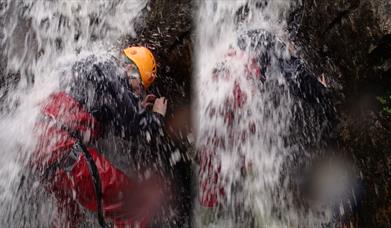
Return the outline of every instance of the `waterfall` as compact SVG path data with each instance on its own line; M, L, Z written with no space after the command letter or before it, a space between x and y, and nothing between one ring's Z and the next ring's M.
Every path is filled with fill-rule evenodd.
M54 0L22 0L18 1L2 0L0 4L0 16L2 20L0 27L2 66L1 70L4 78L1 82L0 95L1 99L0 120L0 125L2 129L0 133L0 157L0 181L1 227L40 227L50 226L49 221L56 217L50 198L39 196L29 196L34 192L38 192L37 182L33 182L27 193L18 195L16 190L22 180L22 169L34 148L36 140L33 133L34 124L39 113L40 104L49 94L58 89L63 76L75 61L91 54L100 55L118 54L119 39L126 35L135 36L135 27L140 23L148 1L144 0L74 0L70 1Z
M199 198L213 204L217 201L217 206L210 208L203 204L196 208L195 221L198 227L318 227L329 220L330 214L327 208L322 209L320 214L312 210L305 210L294 203L297 199L291 187L290 167L287 163L298 149L304 151L304 146L297 143L289 143L295 116L305 112L293 94L290 83L297 86L296 79L299 72L290 64L295 53L294 46L290 41L287 26L287 18L291 9L294 5L294 1L276 0L264 1L240 0L235 1L198 1L195 22L196 26L195 61L195 106L197 111L195 119L197 136L196 146L200 165L199 170ZM319 134L317 129L313 129L311 133L315 139Z

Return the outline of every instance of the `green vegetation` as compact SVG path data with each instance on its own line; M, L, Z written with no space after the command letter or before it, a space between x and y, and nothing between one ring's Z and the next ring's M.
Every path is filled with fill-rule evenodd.
M377 99L380 103L381 104L382 112L386 115L387 115L391 116L391 91L388 91L385 95L381 96L378 96Z

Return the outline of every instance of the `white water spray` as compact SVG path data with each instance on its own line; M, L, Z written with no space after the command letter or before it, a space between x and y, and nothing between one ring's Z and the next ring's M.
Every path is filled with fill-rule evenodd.
M283 140L289 136L289 127L292 120L292 98L276 56L282 59L289 58L288 46L274 46L268 51L272 57L268 69L265 73L266 81L262 82L254 77L247 78L247 64L257 51L250 46L238 48L238 40L241 35L246 42L252 39L245 34L249 30L263 29L287 42L286 18L292 3L286 0L260 0L212 1L199 1L197 15L195 21L197 26L196 59L196 88L198 135L197 146L199 151L209 147L217 156L213 158L212 170L220 170L221 179L219 184L224 187L225 195L220 199L223 203L222 210L213 212L214 221L208 224L212 227L239 227L244 224L248 227L318 227L320 223L315 216L290 207L293 200L287 190L283 169L283 163L290 154L291 148ZM0 117L0 146L0 203L2 207L0 214L2 226L35 227L50 226L48 217L53 207L39 208L36 204L42 203L43 198L39 198L34 202L23 202L23 199L15 199L15 186L19 181L21 168L34 147L35 141L32 131L39 109L40 102L57 89L61 75L71 67L72 63L90 54L106 55L112 44L125 34L134 34L134 25L146 4L147 0L67 0L23 0L17 1L3 0L1 5L2 29L1 35L2 53L6 60L6 73L20 73L16 84L2 85L0 92L2 103ZM212 146L210 142L213 138L218 139L220 144ZM231 49L237 52L234 56L228 57ZM229 109L235 109L234 115L229 117ZM195 213L196 220L200 220L200 214ZM216 66L221 66L220 71L215 72ZM33 185L30 190L34 192L37 186Z
M115 0L111 1L101 0L74 0L70 1L60 0L22 0L18 1L2 0L0 15L3 21L1 27L1 39L2 55L5 60L2 74L7 75L14 75L0 87L0 96L2 100L0 118L1 131L0 136L0 157L0 203L3 207L0 211L1 226L32 227L49 226L44 222L50 220L51 209L50 205L43 209L34 206L37 202L30 206L30 210L38 210L34 212L28 211L27 205L33 202L23 202L23 198L18 200L15 191L17 186L20 181L22 168L36 145L33 132L34 124L39 113L40 103L51 93L57 89L64 73L70 69L75 61L91 54L103 55L115 54L119 52L113 48L121 37L125 35L135 35L135 26L139 21L142 11L147 5L148 0ZM46 201L41 198L36 201ZM31 192L37 190L33 188Z
M284 165L292 150L286 140L289 136L289 129L293 120L293 101L284 73L279 61L290 58L290 54L286 19L291 6L291 1L281 0L260 1L240 0L236 1L200 1L198 5L198 14L195 22L197 26L195 88L197 113L196 122L198 139L196 144L199 157L201 161L199 190L201 199L207 191L217 192L218 209L206 209L208 216L204 216L202 205L196 210L195 217L197 227L319 227L326 216L326 211L320 216L315 216L310 212L306 213L298 208L292 208L294 199L288 189L289 182ZM248 64L263 51L270 57L266 72L261 72L267 80L263 83L248 71ZM275 43L267 39L253 38L247 33L251 31L261 31L276 37ZM258 43L262 50L256 49L250 42ZM239 47L239 39L245 40L244 46ZM270 49L265 49L269 45L273 45ZM218 181L214 178L219 175ZM225 193L220 193L222 188ZM208 161L203 163L203 159Z

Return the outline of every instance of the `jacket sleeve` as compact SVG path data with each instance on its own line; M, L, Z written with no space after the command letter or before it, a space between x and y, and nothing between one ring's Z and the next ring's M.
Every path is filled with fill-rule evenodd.
M116 135L127 138L147 132L154 134L158 133L162 126L163 122L163 115L146 110L140 106L140 100L132 92L128 80L120 73L124 73L115 69L111 69L109 67L94 65L95 72L102 78L99 88L101 89L100 94L96 98L97 105L96 106L100 113L101 119L104 124L113 127L116 131ZM109 75L113 73L118 75ZM106 70L110 69L109 72Z
M135 126L136 131L132 133L135 134L142 134L146 132L148 132L154 134L160 134L161 129L162 129L164 117L161 114L146 110L140 107L139 108L139 109L135 119L132 125Z
M296 57L292 57L288 62L282 64L284 70L285 76L289 84L291 92L297 97L298 97L305 101L313 104L325 102L331 95L329 89L325 87L319 82L314 74L313 74L302 60Z

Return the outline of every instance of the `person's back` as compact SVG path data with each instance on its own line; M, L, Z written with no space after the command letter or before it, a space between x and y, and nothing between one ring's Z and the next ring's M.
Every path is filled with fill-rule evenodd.
M78 204L92 211L97 211L101 224L105 223L103 218L108 218L118 225L139 223L142 227L146 225L153 210L160 200L163 189L160 177L151 171L152 175L147 177L140 183L135 168L137 162L132 160L134 151L129 150L132 138L145 137L156 134L162 123L162 115L158 113L147 111L139 105L139 99L133 94L124 70L114 57L104 57L90 56L85 59L74 64L71 73L62 79L61 91L52 94L42 109L42 118L37 124L37 130L40 136L38 146L32 163L40 175L48 190L55 194L70 224L78 225L74 221L78 220ZM150 167L137 167L138 170L147 169Z
M226 151L237 153L239 162L238 169L242 175L251 175L252 163L242 150L262 130L263 126L256 122L256 118L251 119L252 107L250 102L253 97L262 95L259 91L267 90L277 95L281 92L288 92L298 100L314 104L322 99L326 100L327 90L308 69L304 62L289 49L289 43L284 42L280 38L265 30L260 29L246 31L238 37L237 47L228 49L225 55L213 70L209 86L222 87L219 91L219 100L210 103L206 108L206 112L211 121L223 124L207 126L205 131L199 133L200 141L198 156L200 169L199 174L199 203L205 214L218 213L222 208L230 206L227 194L227 187L221 173L222 166L221 153ZM279 96L267 96L268 103L278 103ZM279 84L280 76L284 77L284 86ZM206 215L203 223L211 222Z

